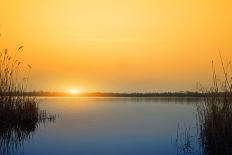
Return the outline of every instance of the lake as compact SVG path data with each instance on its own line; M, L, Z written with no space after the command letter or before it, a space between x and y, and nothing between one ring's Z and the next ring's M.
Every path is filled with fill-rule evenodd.
M56 120L53 122L49 122L39 125L32 135L15 149L14 145L7 154L42 155L155 155L169 155L178 153L178 149L176 140L178 134L183 133L187 128L191 128L191 133L194 134L197 130L193 128L196 126L196 104L202 100L195 98L109 98L90 98L66 98L58 97L56 98L38 98L39 106L41 108L52 114L56 114Z

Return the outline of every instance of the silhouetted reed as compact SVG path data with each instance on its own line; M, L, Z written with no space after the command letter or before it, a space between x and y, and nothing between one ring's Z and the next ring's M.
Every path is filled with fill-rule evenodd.
M192 131L189 130L189 128L183 132L179 132L179 128L178 128L176 141L177 145L177 154L187 154L210 155L232 155L232 65L230 62L225 64L220 52L219 51L220 56L222 72L223 72L223 78L218 78L214 64L212 61L213 83L212 88L206 89L204 87L200 87L200 90L205 96L202 101L197 104L197 119L196 124L197 132L193 135Z
M219 51L221 63L221 67L223 72L223 78L218 78L216 72L215 66L213 61L212 63L213 79L213 83L212 87L208 89L204 89L204 87L201 87L201 92L207 95L202 102L197 104L197 134L189 136L191 131L189 131L181 136L177 135L177 142L181 142L183 143L178 145L182 148L180 152L184 152L184 154L193 154L216 155L232 155L232 66L230 62L225 65L222 57ZM197 142L199 147L198 147L196 152L188 152L185 150L193 150L194 145L189 145L193 140L195 144L195 147Z
M29 140L40 123L44 123L47 121L55 121L55 116L46 114L46 111L39 110L38 104L35 98L25 93L27 86L31 66L29 65L25 66L28 68L23 67L21 62L17 59L17 55L20 53L24 46L20 46L13 56L10 55L6 49L0 53L0 155L13 154L21 147L25 140Z
M219 79L218 80L213 61L212 63L213 73L213 85L209 91L208 89L208 95L205 99L204 103L198 105L198 119L199 124L198 125L200 133L200 140L203 150L204 154L215 155L223 154L224 155L228 154L232 154L232 68L231 63L225 64L222 58L220 52L220 57L222 70L224 75L224 79Z

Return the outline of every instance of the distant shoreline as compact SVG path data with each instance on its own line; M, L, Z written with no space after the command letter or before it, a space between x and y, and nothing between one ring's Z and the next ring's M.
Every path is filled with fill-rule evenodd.
M206 93L192 92L171 92L153 93L120 93L102 92L90 92L74 94L71 94L63 92L46 92L41 91L37 92L26 92L22 95L26 95L40 97L204 97L208 95Z

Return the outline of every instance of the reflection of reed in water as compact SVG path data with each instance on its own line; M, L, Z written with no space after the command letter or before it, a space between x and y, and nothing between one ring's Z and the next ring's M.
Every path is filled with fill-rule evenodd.
M204 106L199 107L198 110L199 121L200 137L200 142L202 146L204 154L215 155L223 154L224 155L228 155L232 154L232 111L231 98L228 98L227 95L225 97L219 98L212 98L208 99Z
M24 94L27 88L29 75L31 67L30 65L23 67L22 62L17 59L17 55L21 53L23 46L20 46L16 52L11 56L6 48L3 52L0 52L0 154L3 155L13 154L18 151L25 141L30 139L40 123L44 123L48 121L53 121L55 118L55 116L47 115L46 111L41 111L38 107L38 105L34 97Z
M1 121L0 128L0 153L1 155L22 154L22 150L24 142L30 140L40 123L44 123L52 121L56 120L55 119L55 115L49 115L44 111L39 111L38 107L35 107L34 111L29 113L32 116L27 115L27 113L24 117L24 113L21 114L21 118L17 117L10 117L8 118L4 116L5 117L0 117L0 123ZM10 112L15 116L18 115L14 113ZM23 110L27 111L27 108Z

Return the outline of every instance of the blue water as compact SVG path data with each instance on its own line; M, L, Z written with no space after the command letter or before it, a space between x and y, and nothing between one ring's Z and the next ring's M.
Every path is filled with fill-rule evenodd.
M170 99L164 98L42 98L38 99L40 108L57 115L56 121L51 123L41 124L36 131L30 140L24 142L21 153L27 155L164 155L168 155L177 154L176 142L178 126L194 127L196 122L195 111L195 103L200 101L193 99L186 99L174 98Z

